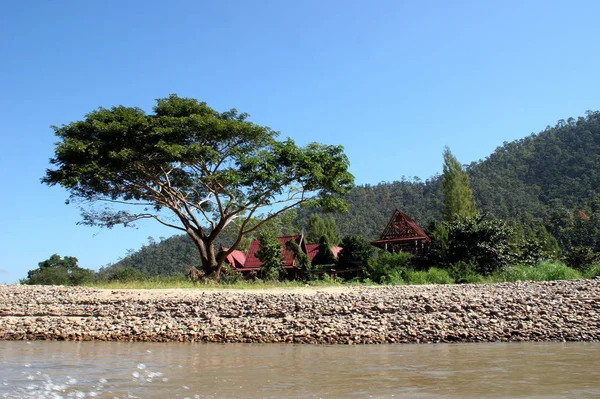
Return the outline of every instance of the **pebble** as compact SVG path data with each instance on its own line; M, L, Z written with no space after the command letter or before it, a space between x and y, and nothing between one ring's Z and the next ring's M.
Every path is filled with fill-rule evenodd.
M477 285L350 287L335 291L310 289L306 292L288 291L237 291L169 290L160 295L152 295L147 299L136 290L109 291L80 287L0 285L0 340L69 340L146 341L266 343L348 344L526 341L600 341L600 279L547 282L525 282Z

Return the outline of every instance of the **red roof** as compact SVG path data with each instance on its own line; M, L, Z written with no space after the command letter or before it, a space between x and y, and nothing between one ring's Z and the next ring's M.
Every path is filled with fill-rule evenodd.
M335 258L338 259L340 253L342 249L342 247L336 246L332 247L331 246L331 251L332 251Z
M306 252L311 262L312 262L317 254L318 254L319 244L305 244L306 250Z
M246 256L244 252L239 250L234 250L233 252L226 257L227 262L233 266L236 269L242 268L246 260ZM226 251L229 249L225 248L223 249Z
M277 239L282 246L283 268L295 268L295 254L291 251L287 249L285 244L290 240L295 241L299 246L302 242L302 236L288 236L278 237ZM256 257L256 253L260 250L260 240L254 240L251 244L242 270L258 270L263 263Z

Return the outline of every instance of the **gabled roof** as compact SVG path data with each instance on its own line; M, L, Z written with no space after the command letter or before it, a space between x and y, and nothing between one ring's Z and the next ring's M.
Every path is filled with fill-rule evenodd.
M431 240L417 223L405 213L397 209L396 209L386 227L378 240L371 242L374 245L389 243L399 243L407 241L422 240L431 241Z
M285 244L290 240L294 241L299 245L301 245L303 237L302 235L288 236L278 237L277 239L282 246L283 268L291 268L295 267L295 254L287 248ZM258 270L263 263L256 257L256 253L260 250L260 240L254 240L251 244L243 268L245 270Z
M319 244L313 244L305 244L306 249L306 253L308 256L311 262L311 264L315 257L318 253L319 248Z
M239 250L234 250L233 252L226 257L227 262L231 265L236 269L242 268L246 260L246 256L244 252ZM226 251L230 248L222 248L222 250Z

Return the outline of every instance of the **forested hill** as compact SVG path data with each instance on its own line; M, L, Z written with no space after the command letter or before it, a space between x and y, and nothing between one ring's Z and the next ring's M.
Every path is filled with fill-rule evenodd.
M559 121L555 127L548 127L541 132L499 147L486 159L467 166L478 210L490 216L530 225L537 222L544 223L551 208L588 211L594 196L600 196L600 112L588 112L586 117ZM381 232L395 208L400 208L425 227L432 221L441 218L442 198L439 189L440 175L423 182L418 180L404 180L372 186L367 185L357 187L347 196L352 208L348 214L334 216L342 234L361 234L374 239ZM440 167L442 162L440 153Z
M600 112L587 112L585 117L559 121L555 126L517 141L505 143L484 160L472 163L467 168L471 178L471 183L479 211L490 216L530 225L536 223L548 224L548 216L551 210L558 208L569 211L588 210L595 195L600 197ZM398 208L410 215L425 228L432 221L441 219L442 200L439 185L440 175L424 181L399 177L399 181L355 187L346 197L351 206L349 213L333 215L342 235L359 234L369 238L375 238L381 233L393 211ZM150 273L181 271L197 260L196 249L186 237L181 236L148 245L117 263L115 267L131 266ZM297 225L305 226L312 209L301 209L298 213ZM440 152L440 168L442 164L442 156Z
M520 140L505 144L499 148L485 160L471 165L469 169L473 189L480 208L498 217L509 219L525 220L532 215L542 217L548 206L559 201L568 209L586 209L595 195L600 194L600 112L587 112L587 117L559 121L555 127L548 127L543 131Z

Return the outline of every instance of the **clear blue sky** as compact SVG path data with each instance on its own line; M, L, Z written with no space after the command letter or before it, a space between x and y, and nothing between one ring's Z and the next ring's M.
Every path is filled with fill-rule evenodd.
M13 283L54 253L78 257L82 267L97 269L140 247L148 237L170 236L174 232L148 222L136 230L120 228L107 230L78 226L79 209L65 205L66 191L39 183L53 153L54 135L49 126L70 123L99 106L126 105L151 110L155 99L172 93L200 99L220 111L234 107L251 114L254 122L267 125L303 144L314 141L343 145L352 163L351 170L360 184L399 180L403 175L425 179L441 171L441 152L446 143L463 164L484 158L503 142L518 139L567 117L581 116L587 109L600 110L599 1L294 1L50 1L5 1L0 14L0 176L2 185L0 199L0 283Z

